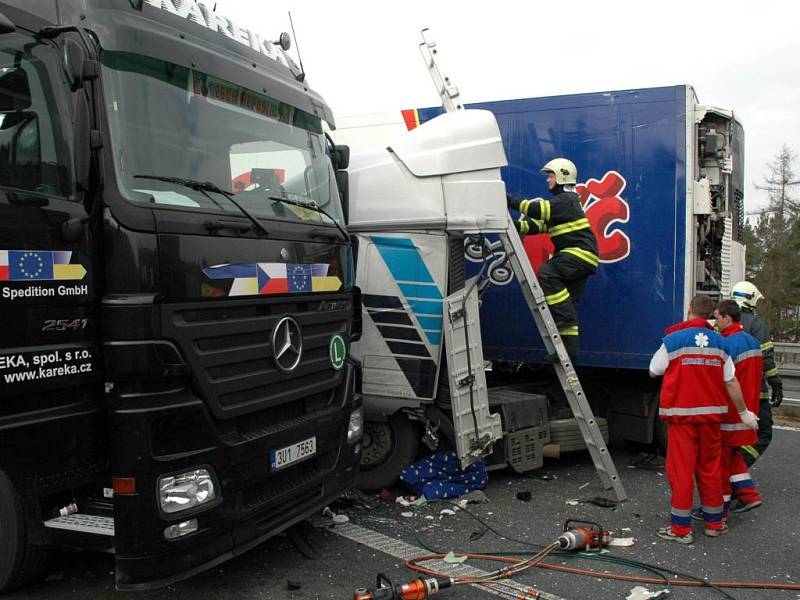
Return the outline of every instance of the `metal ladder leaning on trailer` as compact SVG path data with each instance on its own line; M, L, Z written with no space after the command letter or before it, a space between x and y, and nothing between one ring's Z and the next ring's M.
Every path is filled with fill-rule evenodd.
M596 420L586 398L577 374L567 353L536 276L527 258L522 241L509 214L507 229L499 234L500 239L514 273L521 286L528 307L548 352L557 354L558 360L554 368L605 489L612 489L619 502L628 498ZM421 31L423 41L419 48L446 112L464 110L459 98L460 93L457 87L441 72L437 62L437 50L427 28ZM454 419L458 419L457 413L468 414L469 407L458 407L453 404ZM451 321L460 317L459 311L448 311Z

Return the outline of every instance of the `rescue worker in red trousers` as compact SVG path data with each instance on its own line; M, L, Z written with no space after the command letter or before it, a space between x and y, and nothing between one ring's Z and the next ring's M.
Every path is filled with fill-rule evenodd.
M578 338L579 332L576 305L579 301L589 277L596 272L599 263L597 241L584 212L575 189L577 181L577 170L573 162L563 158L556 158L545 164L541 171L546 177L547 184L553 199L518 199L508 196L508 206L520 212L516 225L521 235L548 233L553 243L556 253L539 270L538 279L546 298L547 303L567 351L573 361L577 359L579 348ZM551 354L545 357L546 362L556 362L556 356Z
M773 342L767 325L755 312L757 303L764 297L754 284L746 281L742 281L735 284L732 289L732 299L738 303L742 311L741 322L745 331L759 341L764 358L764 371L761 387L760 401L758 413L759 419L758 439L752 444L742 446L741 452L748 467L752 466L766 450L771 441L773 420L771 407L779 407L783 399L783 385L774 358ZM744 512L758 507L735 498L731 506L731 513Z
M728 397L733 403L743 424L755 431L758 419L745 405L733 362L727 352L724 338L713 330L708 321L715 304L707 295L697 295L692 299L687 320L667 328L662 344L651 360L649 371L652 377L664 376L661 388L659 416L666 421L668 438L666 467L671 493L671 525L659 529L656 534L661 538L683 544L692 544L691 514L695 479L702 504L705 535L714 538L728 531L723 519L722 486L720 476L721 433L720 424L728 411Z
M724 300L714 311L717 327L725 338L727 351L734 363L736 374L748 410L754 413L758 413L763 370L763 357L759 342L751 335L745 332L741 322L741 309L734 300ZM726 519L731 500L732 488L741 502L756 508L762 504L762 497L756 488L739 448L757 442L757 433L748 427L741 421L733 410L729 410L721 426L722 438L721 472L722 480L723 500L725 504L724 516Z

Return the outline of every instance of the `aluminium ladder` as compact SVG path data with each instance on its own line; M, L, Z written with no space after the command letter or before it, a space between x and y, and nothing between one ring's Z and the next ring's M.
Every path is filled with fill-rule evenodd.
M618 501L626 500L627 496L618 473L581 385L571 359L568 355L537 278L524 250L523 243L509 214L507 229L499 234L509 262L518 281L532 316L548 352L557 355L558 360L554 365L555 371L605 489L612 489ZM460 101L460 91L440 70L436 46L427 28L421 31L423 41L419 44L419 48L446 112L463 111L463 105Z

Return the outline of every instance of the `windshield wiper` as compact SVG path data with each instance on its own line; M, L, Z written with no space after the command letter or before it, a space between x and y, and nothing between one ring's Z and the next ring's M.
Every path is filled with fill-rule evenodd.
M342 235L345 241L350 241L349 235L329 213L323 209L314 201L309 199L302 202L291 200L287 198L279 196L268 196L269 199L278 202L299 207L313 210L327 217L336 227Z
M222 189L212 182L208 181L204 182L197 180L186 178L164 176L146 175L134 175L133 178L149 179L172 183L186 187L202 193L218 206L220 205L207 193L211 192L223 195L247 217L259 231L269 238L269 232L257 219L254 215L240 205L234 198L234 193Z

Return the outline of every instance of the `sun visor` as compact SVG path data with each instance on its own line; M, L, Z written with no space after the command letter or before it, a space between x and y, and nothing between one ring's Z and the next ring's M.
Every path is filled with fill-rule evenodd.
M432 176L504 167L507 162L498 125L494 115L490 111L480 110L464 110L440 115L408 133L402 140L392 145L390 149L411 173L418 177Z
M261 44L265 51L258 51L247 46L240 41L185 18L145 5L142 12L119 9L98 9L86 11L82 25L94 32L103 49L141 54L201 71L258 92L264 91L269 96L320 118L335 128L332 112L321 97L296 80L293 73L294 65L288 59L282 60L268 54L269 45Z

